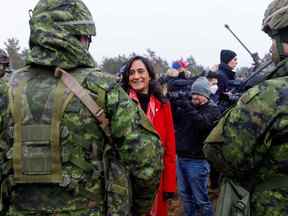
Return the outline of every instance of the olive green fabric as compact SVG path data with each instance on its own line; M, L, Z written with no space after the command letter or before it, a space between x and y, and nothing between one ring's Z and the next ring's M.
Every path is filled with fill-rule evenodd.
M240 186L236 184L232 181L228 179L224 179L221 183L220 192L217 202L215 216L250 216L250 199L249 192Z
M277 31L281 29L286 28L288 25L288 0L275 0L273 1L272 1L266 10L264 14L263 25L263 27L264 31L267 27L268 28L273 31Z
M95 35L96 33L94 22L91 13L81 0L40 0L34 9L32 17L30 21L30 49L26 64L35 64L47 66L58 66L65 69L75 68L80 66L85 67L94 67L95 63L93 59L84 44L80 44L79 35Z
M287 171L288 153L288 60L286 59L279 63L275 70L271 74L270 79L265 81L250 89L241 97L237 104L216 127L208 137L204 147L204 151L208 159L214 163L219 171L223 171L225 177L230 178L243 187L250 190L264 183L269 185L269 181L278 177L279 179L287 175ZM259 191L251 194L251 215L256 216L279 216L288 214L288 181L287 186Z

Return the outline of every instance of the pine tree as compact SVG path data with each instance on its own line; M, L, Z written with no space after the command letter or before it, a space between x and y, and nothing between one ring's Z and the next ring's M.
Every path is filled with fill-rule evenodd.
M28 53L24 50L22 53L19 44L19 40L15 38L10 38L4 43L5 47L5 48L9 56L10 60L10 66L12 70L14 70L23 67L25 63L24 56L26 52L26 54Z

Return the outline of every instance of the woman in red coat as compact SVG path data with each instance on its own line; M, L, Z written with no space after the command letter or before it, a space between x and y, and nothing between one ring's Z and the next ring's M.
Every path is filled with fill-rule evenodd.
M163 159L164 165L164 169L161 176L159 189L158 190L151 210L150 215L155 216L168 216L168 200L172 198L176 191L176 156L174 130L171 110L170 103L162 95L159 84L155 79L155 74L153 68L150 63L146 58L139 56L135 56L127 63L122 76L122 85L132 99L141 107L159 135L164 149L164 155Z

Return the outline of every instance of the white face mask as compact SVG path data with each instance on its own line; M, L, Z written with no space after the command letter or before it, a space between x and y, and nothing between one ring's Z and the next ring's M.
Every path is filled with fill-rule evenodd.
M212 85L211 87L210 85L210 90L212 94L215 94L216 93L218 89L218 85Z

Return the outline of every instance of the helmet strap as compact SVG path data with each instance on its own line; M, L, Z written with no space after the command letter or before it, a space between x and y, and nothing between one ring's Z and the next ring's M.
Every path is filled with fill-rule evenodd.
M277 58L279 58L279 62L283 60L285 57L284 49L283 47L283 43L281 39L280 35L276 35L274 38L276 42L277 56L278 54Z

